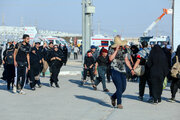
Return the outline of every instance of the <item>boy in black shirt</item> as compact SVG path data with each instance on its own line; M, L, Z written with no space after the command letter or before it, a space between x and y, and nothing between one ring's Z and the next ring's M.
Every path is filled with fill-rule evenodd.
M96 86L101 82L102 82L103 88L104 93L105 92L109 92L109 91L106 87L105 75L107 70L107 66L109 62L108 55L107 57L108 51L107 49L102 49L102 53L101 54L97 59L95 67L95 74L97 74L97 67L98 69L99 78L97 80L96 78L95 85L93 85L93 87L96 91L97 90Z
M90 76L92 84L93 84L94 78L93 69L94 63L94 59L90 50L89 52L88 50L87 55L85 58L84 65L84 71L82 84L83 86L86 80L87 74L88 70L90 75Z

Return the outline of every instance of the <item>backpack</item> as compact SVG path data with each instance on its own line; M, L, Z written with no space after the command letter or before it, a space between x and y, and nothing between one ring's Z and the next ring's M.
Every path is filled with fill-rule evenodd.
M171 76L175 78L180 78L180 63L177 55L176 58L176 62L171 69Z
M7 64L14 64L14 50L7 50L6 56L6 60Z

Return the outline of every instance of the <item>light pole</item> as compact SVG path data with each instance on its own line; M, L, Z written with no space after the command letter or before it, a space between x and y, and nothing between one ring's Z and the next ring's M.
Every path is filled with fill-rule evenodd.
M172 0L172 12L173 10L172 17L172 37L171 41L172 49L174 49L174 43L173 45L174 39L174 6L175 0Z
M92 28L91 30L92 22L91 24L92 14L96 13L95 12L95 8L92 4L92 1L90 0L82 0L82 49L83 47L82 56L83 63L84 61L85 53L89 50L91 43L91 38Z

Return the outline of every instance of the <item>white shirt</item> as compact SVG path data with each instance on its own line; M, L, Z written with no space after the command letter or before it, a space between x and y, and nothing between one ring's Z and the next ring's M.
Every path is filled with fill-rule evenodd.
M74 52L77 53L78 53L79 49L78 47L74 47Z

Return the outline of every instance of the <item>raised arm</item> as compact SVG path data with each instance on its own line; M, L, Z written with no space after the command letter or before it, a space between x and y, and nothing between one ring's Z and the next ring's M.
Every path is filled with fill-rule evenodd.
M114 60L116 56L119 49L119 46L117 46L115 51L114 52L114 53L109 56L109 60L112 61Z

